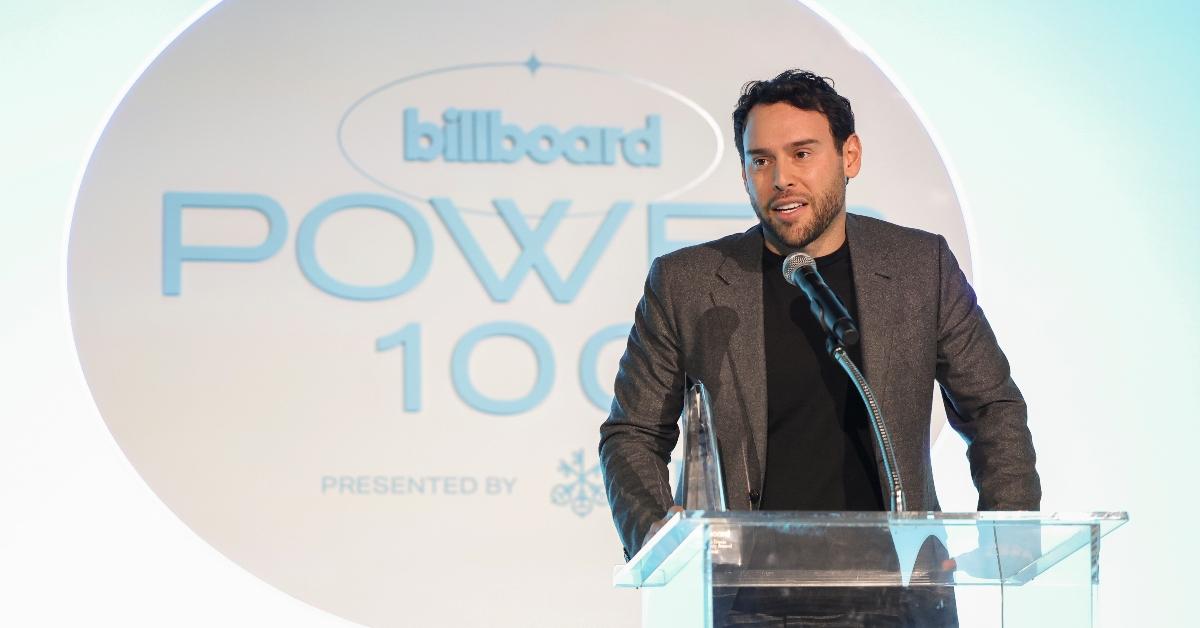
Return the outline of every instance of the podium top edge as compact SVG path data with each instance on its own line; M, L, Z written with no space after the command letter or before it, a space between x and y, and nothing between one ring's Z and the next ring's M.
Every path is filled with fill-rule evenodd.
M834 522L889 523L945 521L1008 522L1034 522L1072 524L1126 522L1130 519L1127 511L1063 512L1025 511L938 512L934 511L910 511L896 512L862 511L827 512L804 511L684 511L681 519L696 521L700 520L748 523L755 521L768 522L790 522L803 523Z

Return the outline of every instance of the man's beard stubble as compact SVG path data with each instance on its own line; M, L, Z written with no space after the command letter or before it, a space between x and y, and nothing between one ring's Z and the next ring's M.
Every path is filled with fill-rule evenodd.
M840 180L822 194L811 199L809 207L812 214L811 220L800 226L800 231L790 239L784 236L772 221L764 220L760 221L775 241L780 243L790 250L798 250L810 244L825 232L845 206L845 182ZM759 215L771 216L769 205L765 212Z

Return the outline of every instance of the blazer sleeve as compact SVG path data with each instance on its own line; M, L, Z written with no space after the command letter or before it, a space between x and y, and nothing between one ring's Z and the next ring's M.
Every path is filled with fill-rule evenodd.
M950 425L965 438L972 478L979 494L978 510L1039 510L1041 496L1040 480L1035 468L1035 453L1028 425L1026 403L1011 376L1009 364L965 277L945 239L938 235L940 286L936 376L941 388Z
M610 414L600 428L599 456L609 504L627 559L638 551L651 524L662 518L672 504L667 465L679 436L678 419L682 405L684 374L681 344L669 307L668 287L661 259L656 259L649 272L643 296L638 305L624 355L620 360Z

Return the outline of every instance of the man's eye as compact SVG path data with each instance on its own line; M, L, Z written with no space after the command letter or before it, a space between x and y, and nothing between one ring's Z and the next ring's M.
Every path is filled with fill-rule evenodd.
M757 158L752 160L752 164L757 167L760 167L766 164L766 160L761 158Z
M810 157L811 153L807 151L799 151L795 154L799 158L805 158Z

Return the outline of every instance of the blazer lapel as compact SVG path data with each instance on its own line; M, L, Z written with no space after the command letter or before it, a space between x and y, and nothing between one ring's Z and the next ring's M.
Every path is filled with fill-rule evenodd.
M728 308L737 314L737 324L729 341L727 356L731 364L735 387L745 409L744 417L748 424L740 427L751 436L747 458L747 472L752 490L762 490L767 442L767 401L763 313L762 252L764 245L760 227L756 226L748 231L729 253L716 271L719 281L711 294L714 305L721 308ZM726 459L725 465L733 461Z
M892 370L887 368L888 358L893 346L894 333L901 321L897 320L897 310L892 304L901 303L898 282L894 277L896 267L887 250L874 238L868 222L850 213L847 217L847 237L851 260L861 338L862 370L882 406L888 393L889 381L887 376ZM879 463L879 451L874 452Z

